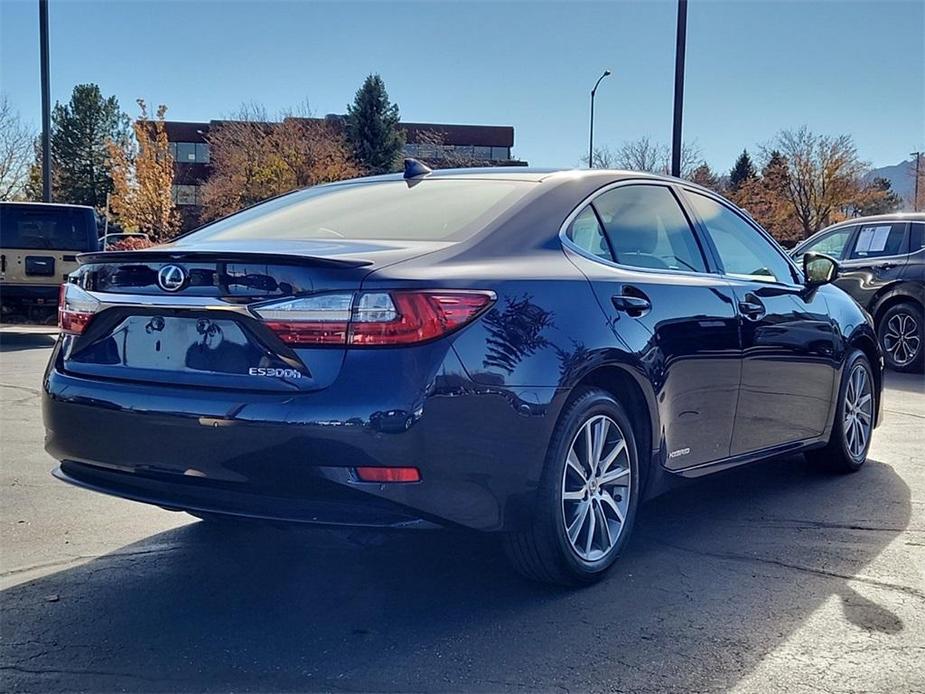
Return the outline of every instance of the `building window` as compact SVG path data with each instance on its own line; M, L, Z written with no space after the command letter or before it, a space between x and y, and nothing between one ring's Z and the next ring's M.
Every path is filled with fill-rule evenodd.
M199 194L200 186L194 185L173 185L172 190L173 202L178 206L199 206Z
M485 161L489 160L491 157L491 147L485 146L473 146L473 156L476 160Z
M498 161L505 161L510 159L510 152L509 148L505 147L491 147L491 159Z
M177 150L176 161L180 163L195 163L196 159L195 148L196 147L195 143L178 142L176 146Z
M208 164L210 160L209 144L205 143L176 142L178 143L170 143L170 150L176 162L181 163L201 163Z

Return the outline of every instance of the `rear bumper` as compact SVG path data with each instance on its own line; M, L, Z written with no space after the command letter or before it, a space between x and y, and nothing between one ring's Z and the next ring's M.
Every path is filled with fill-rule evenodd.
M554 388L502 388L473 384L450 348L432 372L418 380L394 365L346 364L336 382L322 391L301 394L245 392L89 379L64 372L56 352L46 374L43 397L46 450L62 463L55 477L86 488L165 507L313 523L390 527L426 524L456 525L481 530L517 529L528 524L549 438L566 394ZM407 484L359 483L352 471L357 466L415 466L421 471L421 482Z
M358 491L352 491L319 477L312 493L279 496L255 493L211 484L197 485L194 480L172 480L167 476L148 475L62 460L62 464L51 472L59 480L82 488L173 510L206 513L214 513L267 520L340 526L391 528L433 528L436 524L417 517L413 512L398 505Z
M46 285L38 284L16 284L0 283L0 294L4 303L16 303L28 305L34 305L57 306L60 285L55 283Z

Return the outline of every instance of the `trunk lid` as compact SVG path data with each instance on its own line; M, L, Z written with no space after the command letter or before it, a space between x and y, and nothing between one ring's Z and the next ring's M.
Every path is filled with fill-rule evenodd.
M335 241L263 242L258 252L253 241L160 246L139 251L90 253L79 256L81 265L73 279L102 304L83 334L65 336L63 369L82 376L178 386L300 392L323 389L337 377L345 354L344 346L289 347L249 310L253 304L322 292L356 292L368 274L380 267L446 247L446 242ZM183 277L179 284L164 281Z

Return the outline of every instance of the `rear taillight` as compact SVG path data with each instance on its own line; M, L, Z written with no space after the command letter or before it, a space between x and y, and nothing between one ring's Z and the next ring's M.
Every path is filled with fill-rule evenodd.
M81 334L95 314L99 311L101 304L96 298L75 284L65 283L60 286L58 306L58 325L63 333L76 334Z
M472 320L493 301L494 294L483 291L434 290L430 291L401 291L321 294L262 305L252 311L288 345L341 345L374 346L412 344L435 339L456 330Z

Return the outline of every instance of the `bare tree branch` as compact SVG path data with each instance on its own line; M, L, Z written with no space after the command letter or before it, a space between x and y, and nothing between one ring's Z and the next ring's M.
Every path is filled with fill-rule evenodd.
M35 132L23 123L18 112L14 110L6 95L0 94L0 200L9 200L20 199L24 197L34 153Z

